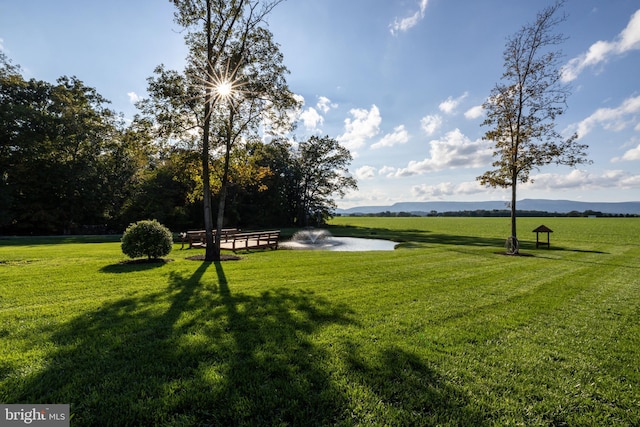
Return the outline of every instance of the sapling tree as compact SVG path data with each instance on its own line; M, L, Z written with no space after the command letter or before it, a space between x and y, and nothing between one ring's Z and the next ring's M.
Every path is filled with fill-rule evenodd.
M565 138L555 128L555 121L566 109L570 88L561 81L561 64L562 54L558 47L566 38L555 30L567 17L558 14L565 0L560 0L539 13L533 23L524 26L507 40L504 52L504 72L499 83L493 89L483 107L487 115L482 125L490 127L483 138L494 143L494 169L486 172L477 178L485 186L511 188L511 233L507 246L510 253L519 253L516 228L516 206L517 184L530 182L531 170L550 164L574 166L586 162L586 145L579 144L577 133Z

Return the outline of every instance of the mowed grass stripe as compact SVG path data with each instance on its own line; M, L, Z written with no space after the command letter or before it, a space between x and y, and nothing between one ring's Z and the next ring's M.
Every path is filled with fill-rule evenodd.
M200 251L173 251L170 264L147 266L123 266L118 243L66 243L0 242L0 401L71 402L75 425L542 425L634 425L639 424L640 304L637 279L639 246L629 235L640 235L640 222L633 219L522 219L524 258L500 255L509 219L437 218L337 218L333 233L392 238L405 242L394 252L349 253L262 251L243 254L240 261L210 264L183 259ZM542 222L554 229L551 249L536 249L529 231Z
M603 310L602 305L612 307L611 295L619 302L618 289L610 288L605 293L597 284L598 276L595 282L579 284L583 289L555 310L540 314L514 330L505 330L505 334L487 343L472 353L478 357L470 362L481 379L489 380L487 385L492 391L492 398L503 407L504 414L513 414L515 408L526 411L519 416L530 418L539 408L553 401L557 406L557 413L550 418L540 417L540 423L554 422L554 418L562 415L572 425L605 425L616 424L625 425L636 416L636 403L629 401L621 405L620 398L631 393L631 383L621 374L619 362L624 359L622 372L626 372L633 361L637 362L637 354L630 354L628 349L638 345L637 335L632 331L625 331L619 320L611 321L611 308ZM609 413L609 408L625 407L621 414L614 416L610 414L602 418L592 417L592 411ZM633 369L633 381L638 379L637 370ZM611 363L612 358L616 360L614 369Z

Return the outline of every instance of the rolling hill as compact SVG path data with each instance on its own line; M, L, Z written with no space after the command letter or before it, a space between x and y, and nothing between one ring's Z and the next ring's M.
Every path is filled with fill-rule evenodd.
M456 202L435 201L431 202L400 202L387 206L360 206L347 209L337 209L335 213L344 215L357 214L373 214L387 211L392 213L405 212L416 214L425 214L435 211L439 213L484 210L509 210L507 204L503 201ZM609 214L640 214L640 202L584 202L565 200L533 199L523 199L517 203L517 210L550 212L551 213L561 213L593 211Z

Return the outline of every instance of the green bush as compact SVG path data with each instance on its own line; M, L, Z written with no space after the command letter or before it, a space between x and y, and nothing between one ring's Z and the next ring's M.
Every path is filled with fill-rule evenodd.
M122 238L121 246L123 253L131 258L141 257L146 255L149 259L162 257L170 253L172 249L173 241L172 235L170 231L156 220L144 220L132 224L126 229Z

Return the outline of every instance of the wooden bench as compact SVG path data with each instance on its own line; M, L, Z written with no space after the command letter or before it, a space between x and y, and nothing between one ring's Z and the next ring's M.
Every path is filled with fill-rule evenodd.
M182 245L181 249L183 249L186 242L190 243L189 244L189 249L195 247L206 247L206 230L192 230L182 234ZM228 239L230 235L233 235L239 232L239 230L235 228L227 228L222 230L221 237L222 235L222 242ZM217 230L213 230L213 235L215 236Z
M274 250L278 249L280 230L275 230L271 231L260 231L240 233L229 235L226 240L221 240L221 248L233 251L255 249L264 249L268 248Z

